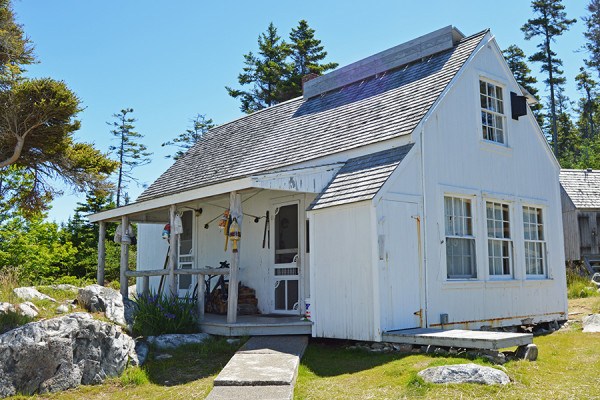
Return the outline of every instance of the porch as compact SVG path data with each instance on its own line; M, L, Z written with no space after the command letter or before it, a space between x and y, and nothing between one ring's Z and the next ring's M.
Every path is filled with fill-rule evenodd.
M275 335L310 335L312 331L312 322L299 316L279 315L270 314L264 315L239 315L235 323L229 323L225 315L210 314L206 313L200 324L201 331L210 334L225 336L252 336Z

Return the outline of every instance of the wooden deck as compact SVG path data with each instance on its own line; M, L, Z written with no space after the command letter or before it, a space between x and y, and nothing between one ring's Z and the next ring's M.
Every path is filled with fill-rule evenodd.
M205 314L203 319L200 323L201 331L210 334L225 336L248 336L271 335L310 335L312 331L312 321L303 320L300 316L278 315L238 315L236 323L227 323L227 315Z
M485 331L463 330L457 329L447 330L424 328L417 328L415 329L399 330L384 332L382 340L387 342L448 347L483 349L498 350L511 347L527 345L533 342L533 334Z

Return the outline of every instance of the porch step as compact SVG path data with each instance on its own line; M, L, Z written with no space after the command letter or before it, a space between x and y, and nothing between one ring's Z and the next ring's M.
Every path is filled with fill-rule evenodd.
M288 336L270 336L252 337L231 359L214 381L214 388L206 399L215 400L231 400L250 399L271 400L292 399L299 363L308 343L308 336L300 335Z

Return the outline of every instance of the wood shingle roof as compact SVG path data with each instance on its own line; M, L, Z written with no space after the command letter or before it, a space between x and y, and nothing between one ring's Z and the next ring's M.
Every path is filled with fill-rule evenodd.
M273 106L211 129L204 138L179 159L138 197L139 202L215 184L272 171L326 156L410 134L415 128L470 56L487 32L487 30L461 40L452 48L397 68L345 86L310 99L298 98Z
M591 208L596 209L600 209L600 170L582 170L562 169L560 172L560 183L576 207L582 209Z

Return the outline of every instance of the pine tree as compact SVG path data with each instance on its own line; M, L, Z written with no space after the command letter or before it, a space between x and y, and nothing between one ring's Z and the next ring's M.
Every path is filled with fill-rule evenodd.
M594 138L596 135L595 119L597 118L598 102L598 95L597 88L598 84L582 66L580 72L575 78L577 85L577 89L582 92L583 97L579 101L580 124L581 134L584 138Z
M549 103L550 101L550 112L552 139L555 155L559 157L556 103L555 89L557 85L564 84L565 78L561 76L564 72L560 69L562 62L551 48L551 44L571 26L576 20L567 18L561 0L534 0L531 5L536 17L528 20L521 29L524 32L526 41L539 36L543 39L537 46L539 51L533 54L528 60L542 63L541 72L546 73L548 77L543 81L549 86L550 92Z
M587 66L595 69L600 77L600 0L591 0L587 7L590 14L591 15L583 17L587 30L583 33L588 42L583 46L590 53L590 59L585 61Z
M114 128L111 132L119 144L108 148L112 151L116 151L117 160L119 164L116 192L116 204L118 208L121 204L121 199L127 195L123 192L127 187L127 183L131 181L138 183L138 180L133 177L132 172L135 168L148 164L152 160L148 157L153 154L148 151L145 145L136 141L144 136L134 131L135 127L133 123L137 120L127 115L133 113L133 108L127 108L114 115L115 121L106 123Z
M325 63L320 63L326 58L327 53L321 44L321 40L315 39L315 30L310 28L306 20L300 20L297 27L292 29L289 37L290 41L292 68L292 72L287 83L286 97L289 99L302 95L302 77L310 73L320 75L329 70L336 68L338 64L333 62Z
M515 45L511 45L502 52L517 82L539 101L535 105L530 106L540 126L543 126L544 120L542 110L543 107L538 96L538 90L535 86L537 79L531 75L531 70L526 62L526 56L522 49Z
M164 158L172 158L177 160L183 156L188 149L189 149L201 139L207 131L215 126L212 119L206 117L206 115L197 114L195 118L191 120L193 126L171 141L165 142L160 146L174 146L179 148L174 155L168 155Z
M242 111L248 113L268 107L283 101L285 89L285 83L291 72L291 67L286 61L291 52L289 45L278 35L276 27L271 22L266 32L261 34L258 39L258 56L251 52L244 55L244 65L243 72L238 75L238 81L241 86L250 86L249 90L242 90L226 87L229 95L235 98L240 98Z

